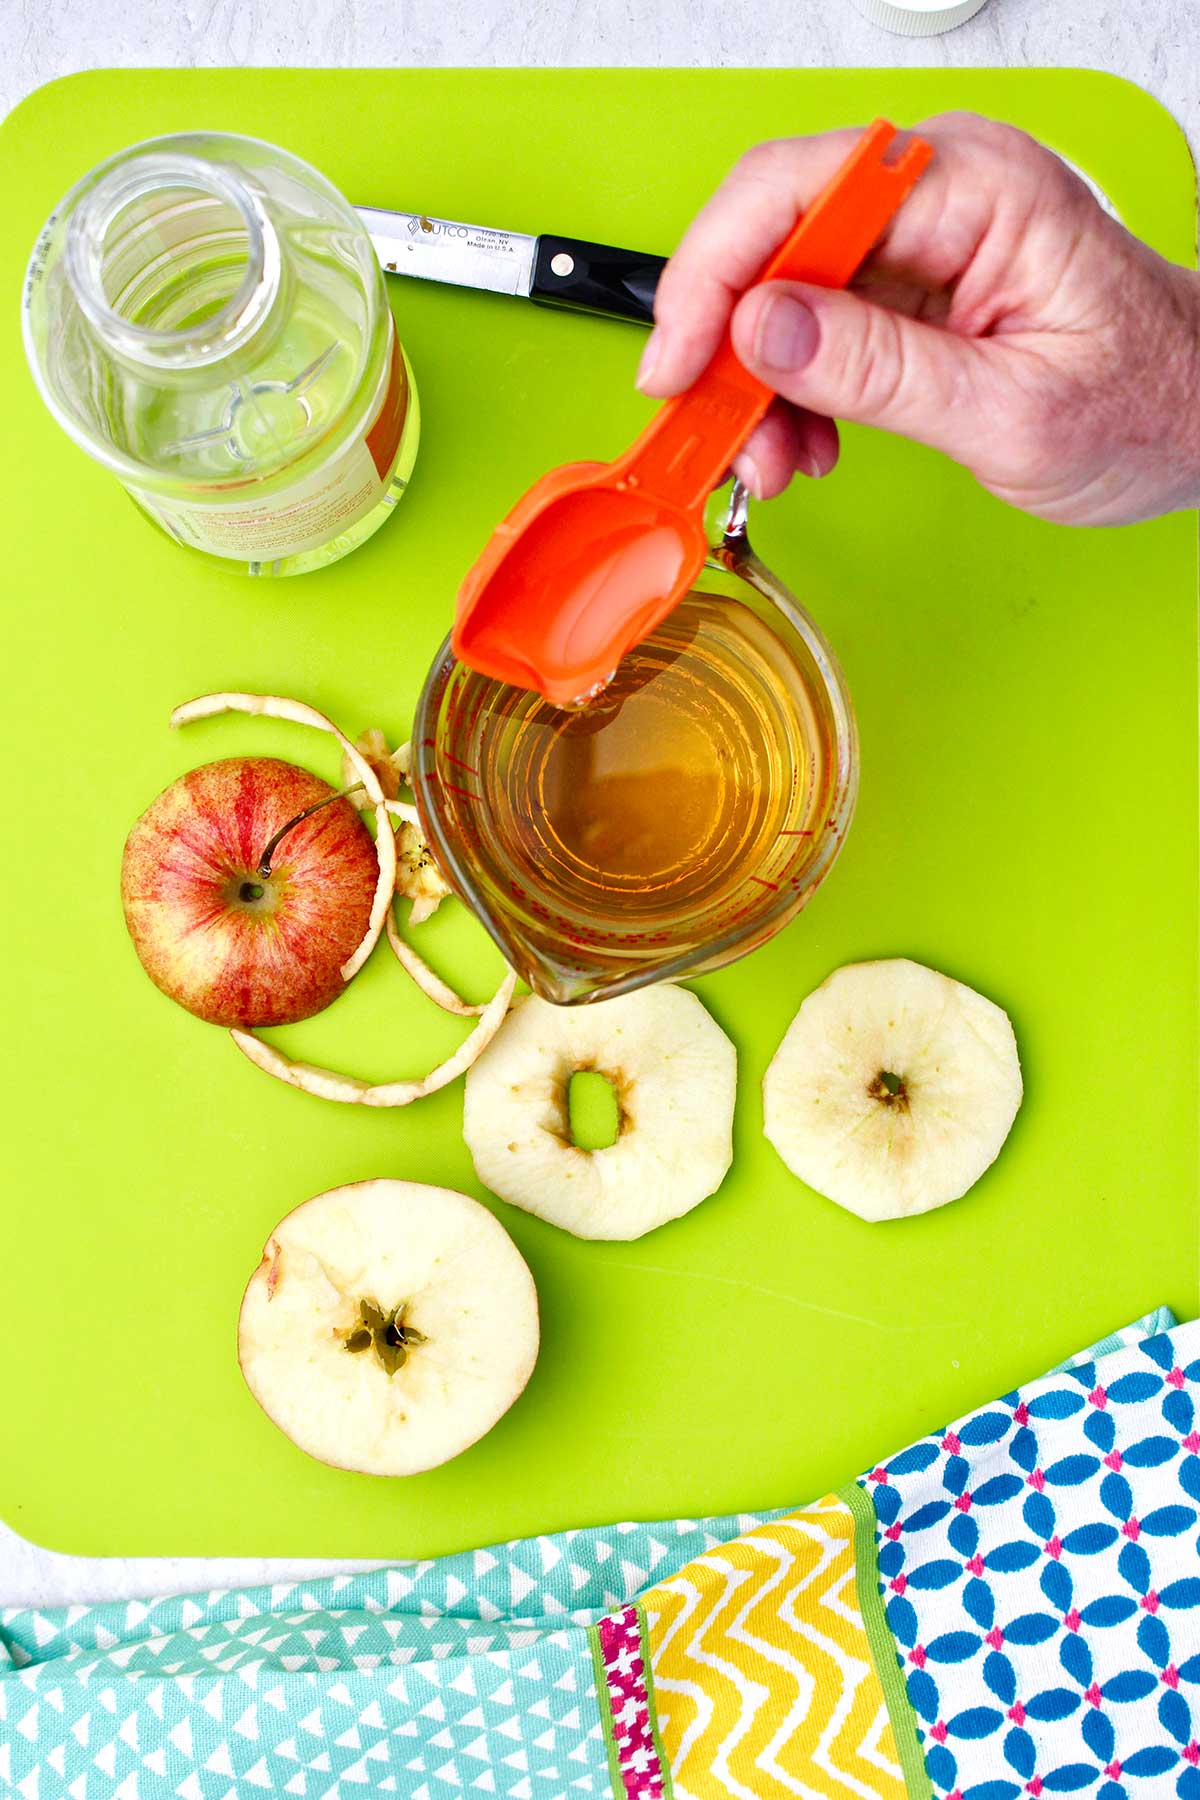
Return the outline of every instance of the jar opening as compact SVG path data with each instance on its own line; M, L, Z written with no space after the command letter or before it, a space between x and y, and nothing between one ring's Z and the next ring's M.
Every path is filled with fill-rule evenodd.
M217 361L244 343L259 325L279 288L280 254L273 228L253 190L230 168L185 155L148 154L110 171L83 197L70 222L65 250L67 274L83 312L116 352L136 361L167 368Z

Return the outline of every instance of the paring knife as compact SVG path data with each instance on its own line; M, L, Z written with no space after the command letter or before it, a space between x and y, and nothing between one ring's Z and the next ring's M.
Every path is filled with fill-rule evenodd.
M386 272L528 298L547 305L625 319L652 324L654 292L666 258L561 236L531 236L426 216L360 206L357 210Z

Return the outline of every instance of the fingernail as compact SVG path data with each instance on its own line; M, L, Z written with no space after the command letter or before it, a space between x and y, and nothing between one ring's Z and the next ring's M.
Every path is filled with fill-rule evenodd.
M735 476L747 489L753 498L762 499L762 476L758 465L752 456L743 450L735 460L731 470Z
M761 368L783 371L796 371L804 368L812 359L818 346L819 330L815 315L807 305L786 293L776 293L768 299L760 314L754 344L755 360Z
M662 342L660 331L656 328L651 331L641 355L635 380L635 385L640 388L649 379L658 360Z

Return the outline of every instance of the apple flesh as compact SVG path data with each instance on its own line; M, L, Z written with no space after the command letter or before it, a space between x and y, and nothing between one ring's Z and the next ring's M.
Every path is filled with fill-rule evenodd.
M336 792L330 785L304 769L278 759L231 758L202 766L179 779L157 797L128 834L121 871L125 920L143 969L163 992L193 1014L211 1023L248 1029L296 1022L323 1010L346 986L341 971L368 929L379 866L373 840L350 800L336 799L286 833L274 853L268 877L258 871L263 852L279 828Z
M333 1466L378 1476L409 1476L441 1465L482 1438L517 1400L532 1374L539 1348L538 1302L532 1275L508 1233L485 1207L455 1190L384 1178L354 1183L319 1195L296 1208L274 1228L244 1295L238 1325L238 1356L244 1379L269 1418L305 1453Z

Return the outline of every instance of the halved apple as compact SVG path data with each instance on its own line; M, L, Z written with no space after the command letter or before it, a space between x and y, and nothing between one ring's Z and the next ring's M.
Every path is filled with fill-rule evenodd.
M539 1343L538 1304L531 1273L512 1240L487 1208L455 1190L379 1178L324 1192L295 1209L273 1231L246 1290L239 1319L238 1350L243 1376L267 1415L300 1449L330 1465L376 1475L401 1476L431 1469L459 1454L489 1431L522 1393L535 1365Z

